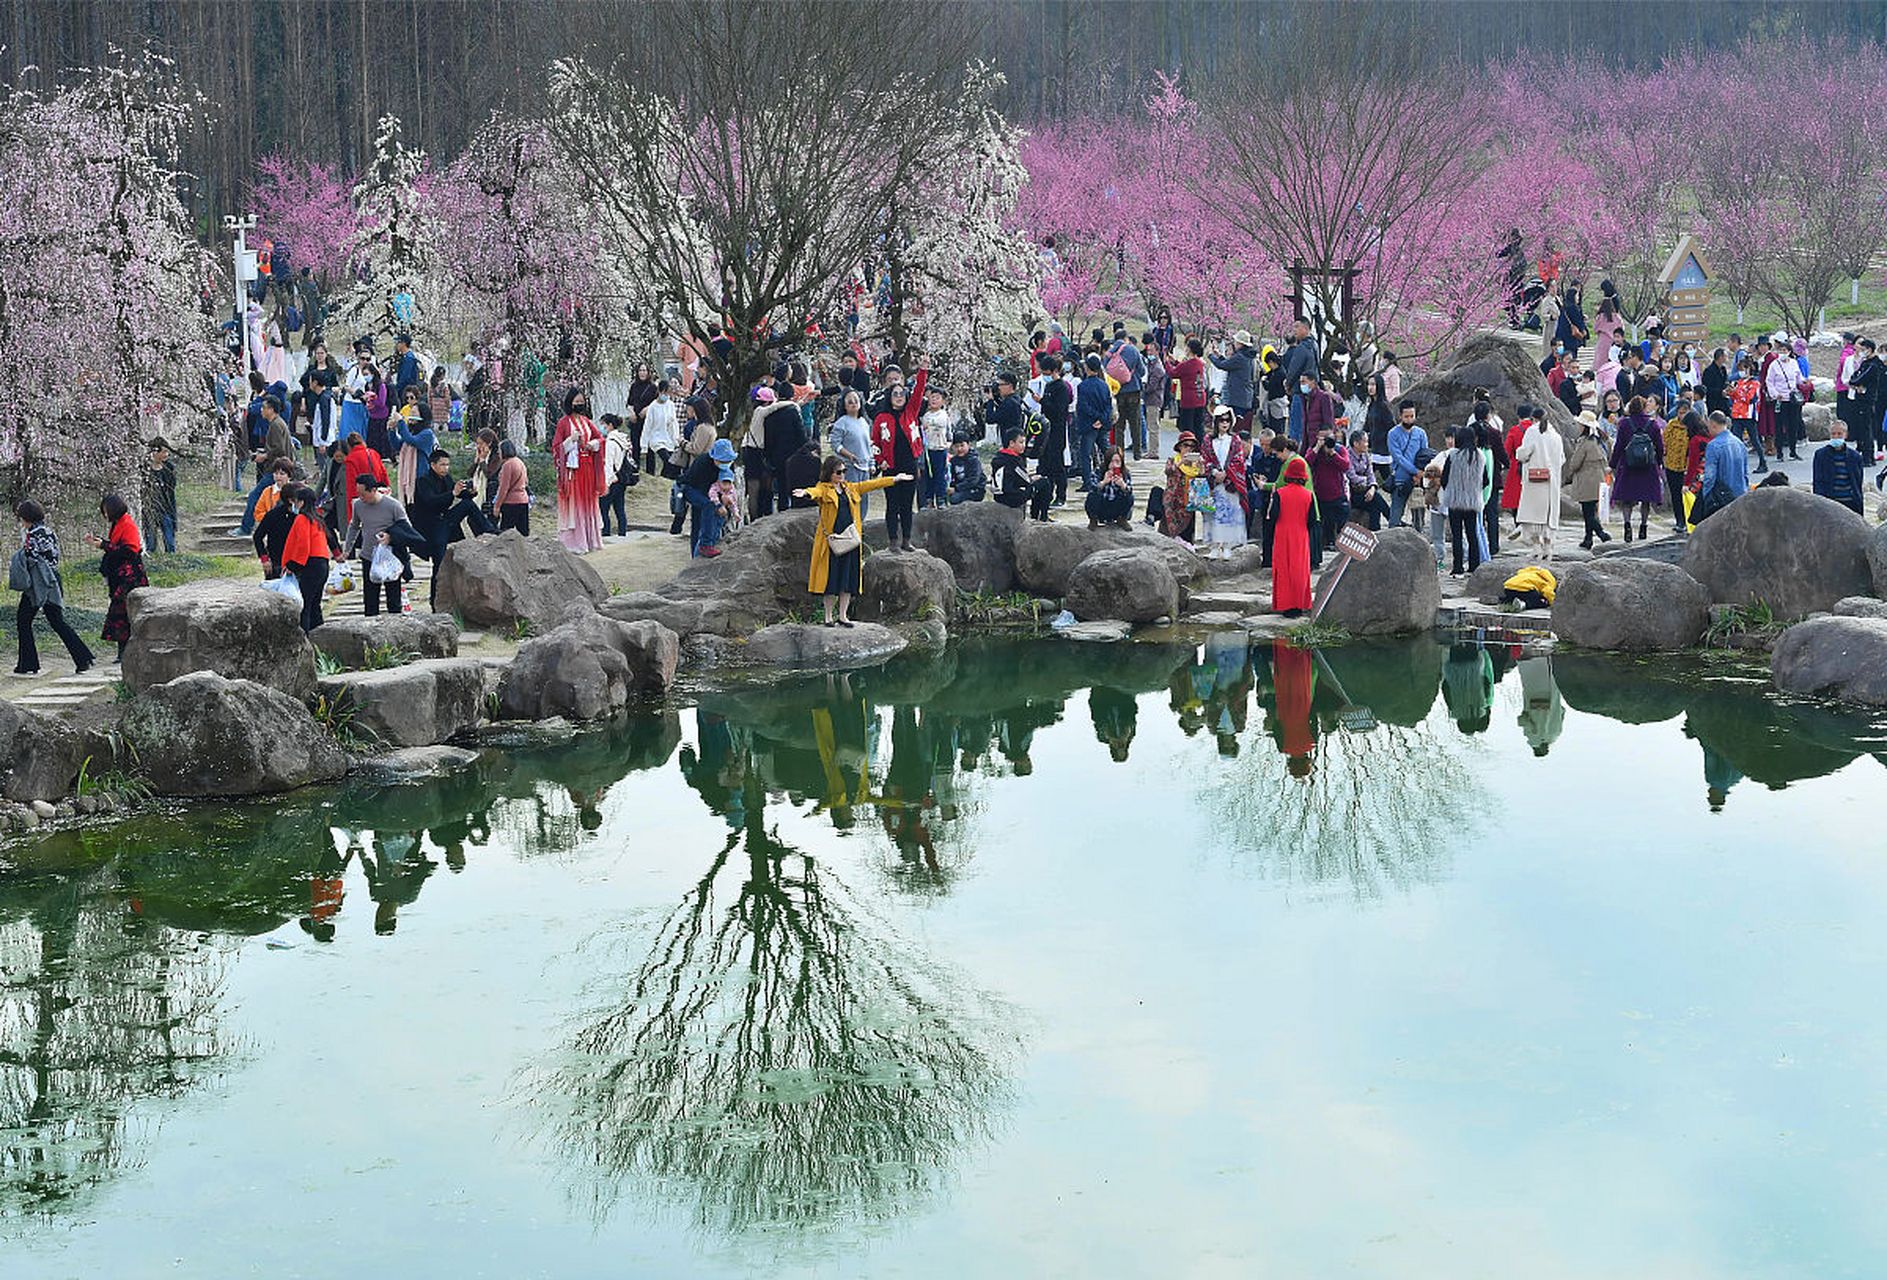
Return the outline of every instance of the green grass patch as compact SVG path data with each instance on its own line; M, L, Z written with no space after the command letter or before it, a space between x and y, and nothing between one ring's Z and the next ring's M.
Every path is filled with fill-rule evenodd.
M1354 637L1346 628L1338 624L1312 620L1304 622L1289 629L1286 634L1287 643L1298 649L1315 649L1339 646L1351 642Z
M1746 604L1726 606L1717 610L1702 639L1703 646L1708 649L1722 649L1742 647L1749 643L1769 640L1780 634L1787 625L1775 616L1773 609L1767 602L1757 599Z

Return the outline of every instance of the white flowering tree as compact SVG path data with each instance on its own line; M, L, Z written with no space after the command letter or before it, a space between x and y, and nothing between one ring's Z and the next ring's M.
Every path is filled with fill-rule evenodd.
M884 307L873 314L877 325L863 336L882 338L893 350L918 349L933 355L934 373L956 399L986 381L1001 354L1021 351L1030 327L1045 314L1040 294L1044 264L1014 217L1028 174L1020 159L1022 132L1005 119L995 104L1004 77L981 62L969 68L958 100L932 126L929 151L913 189L896 193L887 209L886 232L875 266L882 266Z
M383 352L387 341L403 332L421 335L430 343L439 343L453 330L452 298L440 269L439 242L422 186L428 177L425 152L405 146L399 117L388 114L378 121L372 157L352 188L357 231L346 255L356 274L352 286L333 304L331 325L350 342L361 336L374 337Z
M585 182L585 196L608 248L641 272L668 324L710 350L709 365L728 389L743 389L767 370L782 350L802 345L807 327L837 313L854 272L877 254L892 203L918 192L933 151L937 120L948 118L962 83L966 26L940 6L909 6L890 0L790 0L762 5L724 0L693 0L654 8L649 37L656 47L698 48L709 52L665 63L666 84L648 87L570 60L552 66L550 131Z
M135 497L145 435L161 431L182 442L210 424L205 378L217 355L207 301L214 271L176 194L178 128L194 111L167 61L147 55L84 73L68 88L45 98L20 89L0 100L0 463L9 500L74 493L76 505L90 505L103 488L119 488Z

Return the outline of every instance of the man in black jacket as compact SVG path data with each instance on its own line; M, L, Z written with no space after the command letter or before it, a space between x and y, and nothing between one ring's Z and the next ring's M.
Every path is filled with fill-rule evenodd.
M764 417L763 450L768 468L772 475L778 510L787 511L795 505L791 486L786 483L789 460L808 442L800 407L787 398L775 402Z
M1849 395L1841 402L1850 430L1852 445L1864 463L1871 464L1875 459L1877 427L1882 415L1883 365L1877 355L1875 345L1870 339L1862 338L1857 342L1857 353L1861 358L1848 379Z
M429 608L436 598L438 572L448 545L464 536L463 527L468 524L475 535L497 532L496 528L478 509L471 480L455 480L451 473L451 453L440 448L431 454L429 470L417 479L413 500L408 513L413 525L427 543L426 555L435 568L429 586Z
M1016 386L1013 375L1005 373L998 377L996 385L997 393L988 410L986 420L995 428L994 435L1000 441L1006 441L1012 434L1019 435L1023 433L1025 416L1022 404L1016 393Z

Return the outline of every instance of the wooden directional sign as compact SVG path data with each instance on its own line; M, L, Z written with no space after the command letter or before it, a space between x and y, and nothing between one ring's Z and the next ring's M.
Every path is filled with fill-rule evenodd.
M1378 537L1364 526L1351 523L1345 525L1338 534L1335 545L1339 560L1323 577L1318 584L1311 613L1313 619L1320 616L1350 563L1367 560L1376 548Z
M1711 270L1691 235L1683 235L1658 276L1667 291L1664 331L1666 339L1680 341L1698 341L1707 337Z

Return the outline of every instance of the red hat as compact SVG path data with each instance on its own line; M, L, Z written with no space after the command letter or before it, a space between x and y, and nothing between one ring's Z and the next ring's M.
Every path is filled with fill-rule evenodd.
M1304 458L1300 455L1293 455L1286 464L1282 477L1285 482L1309 483L1310 475L1308 466Z
M1197 438L1191 431L1183 431L1179 433L1176 441L1176 445L1189 443L1197 445Z

